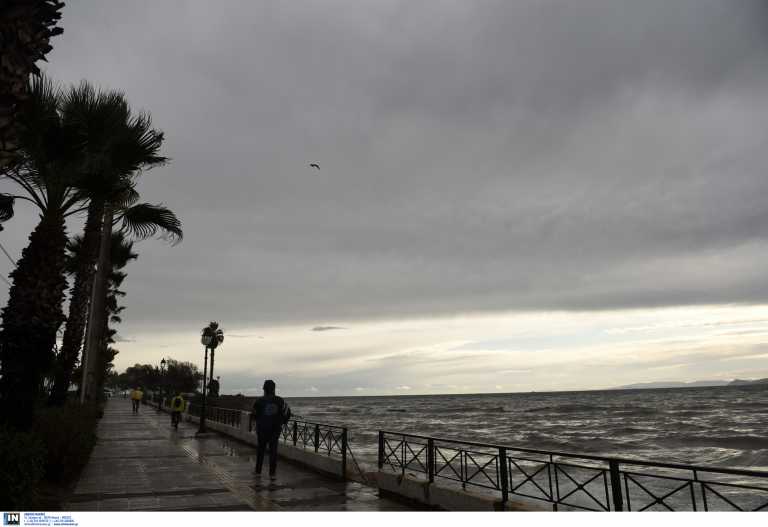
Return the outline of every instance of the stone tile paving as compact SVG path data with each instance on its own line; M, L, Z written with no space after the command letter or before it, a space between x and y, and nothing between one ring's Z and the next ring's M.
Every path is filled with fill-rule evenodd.
M143 405L138 415L132 415L129 399L113 398L108 402L98 428L98 442L67 506L67 510L102 511L221 510L368 511L409 510L407 505L387 499L379 498L375 489L353 482L345 482L321 475L281 460L276 481L254 474L255 448L214 433L196 439L196 425L182 423L177 431L170 428L170 416Z

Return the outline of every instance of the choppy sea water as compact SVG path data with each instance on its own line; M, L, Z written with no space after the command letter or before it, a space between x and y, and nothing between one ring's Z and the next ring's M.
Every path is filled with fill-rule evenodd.
M290 398L290 403L294 412L307 420L344 426L350 428L350 444L356 456L367 465L375 465L378 429L521 447L677 463L768 471L768 385L731 387L503 394L373 397Z

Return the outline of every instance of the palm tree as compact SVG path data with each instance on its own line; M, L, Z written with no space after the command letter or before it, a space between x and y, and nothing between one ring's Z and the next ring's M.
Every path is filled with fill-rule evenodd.
M95 230L97 242L102 229L97 223L104 210L114 206L127 210L138 199L132 185L139 169L164 162L165 158L145 154L162 141L162 134L151 129L148 117L143 114L133 117L121 92L96 93L86 85L71 90L66 96L46 77L33 79L28 100L24 105L19 118L20 154L15 162L4 167L0 175L16 183L25 193L18 195L0 194L0 218L10 217L15 200L26 200L41 210L41 219L11 276L13 280L7 307L3 310L0 334L0 360L3 374L0 380L0 403L3 407L2 418L22 428L31 424L36 399L40 393L41 380L52 364L56 333L64 319L61 307L66 280L64 273L66 237L64 220L67 216L89 210L91 218L88 233Z
M17 113L20 107L29 97L29 74L40 74L35 62L45 59L45 55L52 49L49 43L51 37L61 34L63 30L55 25L61 17L60 9L65 5L57 0L4 0L0 16L0 55L2 59L0 65L0 168L16 158L19 145Z
M211 362L210 376L208 382L208 386L209 390L214 377L213 378L214 366L215 350L224 340L224 336L223 329L219 328L219 322L211 321L207 327L203 329L203 336L211 336L210 344L208 346L211 352Z
M201 341L205 346L205 350L203 380L203 395L198 434L206 433L206 403L208 390L207 373L207 364L208 350L212 349L212 367L211 371L213 371L213 351L224 339L223 330L219 328L219 324L215 321L211 321L208 326L204 327L201 336Z
M2 366L0 389L1 418L22 429L31 424L42 378L51 365L57 330L63 321L62 304L66 282L64 271L66 242L65 218L79 210L84 198L78 187L81 181L82 159L80 138L62 118L59 91L47 77L33 78L29 99L25 102L19 117L20 160L4 167L0 176L17 184L25 193L18 195L3 195L3 202L10 208L16 198L33 203L40 211L40 220L29 238L29 242L11 275L12 282L7 305L2 311L2 327L0 331L0 359ZM5 215L13 213L6 208Z
M166 158L159 155L164 134L151 128L151 118L142 112L134 117L123 94L115 91L97 91L90 83L85 82L68 92L63 105L63 114L79 131L82 136L93 176L86 179L84 191L89 198L82 248L78 260L79 267L71 289L69 311L60 353L57 360L54 386L49 401L54 404L63 403L71 381L71 375L79 354L86 325L87 308L93 288L96 261L99 255L100 240L105 210L108 206L116 207L123 211L128 210L139 197L134 188L136 174L166 162ZM158 228L165 229L164 217L157 214L148 221L156 220ZM172 232L175 226L169 225Z

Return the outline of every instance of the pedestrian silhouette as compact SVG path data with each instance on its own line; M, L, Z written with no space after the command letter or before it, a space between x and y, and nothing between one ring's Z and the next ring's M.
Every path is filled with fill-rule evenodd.
M178 430L178 425L181 419L181 413L184 411L186 403L181 393L177 389L176 395L171 402L171 423L174 428Z
M143 393L139 387L135 387L131 393L132 411L134 414L138 414L140 404L143 398Z
M276 475L278 441L283 425L287 423L291 416L291 410L287 403L280 397L275 394L276 390L275 382L271 380L266 380L263 385L264 395L256 400L253 406L252 417L256 421L257 441L257 459L254 473L261 474L266 449L269 447L269 474L271 479L275 479Z

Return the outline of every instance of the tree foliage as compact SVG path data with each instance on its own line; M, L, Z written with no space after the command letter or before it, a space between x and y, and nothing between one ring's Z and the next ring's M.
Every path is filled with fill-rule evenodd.
M136 364L117 376L114 384L123 389L138 387L150 390L160 390L168 392L179 392L186 393L195 392L202 377L196 365L190 362L182 362L171 358L166 360L166 368L163 374L157 366L145 364Z
M51 38L64 32L57 24L61 17L60 11L65 3L55 0L3 0L0 12L0 97L0 167L15 160L15 154L18 148L18 140L19 124L16 119L17 110L28 98L28 81L30 74L39 74L39 69L35 62L42 61L52 48L49 42Z

